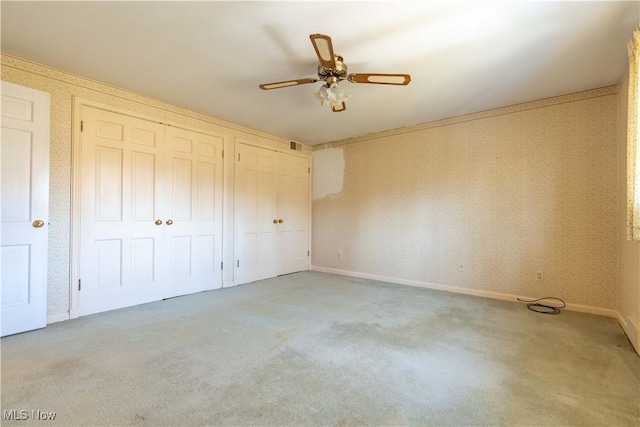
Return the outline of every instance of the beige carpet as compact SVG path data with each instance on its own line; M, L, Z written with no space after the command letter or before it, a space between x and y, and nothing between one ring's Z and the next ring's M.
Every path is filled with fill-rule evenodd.
M187 296L50 325L44 329L1 339L2 425L225 425L302 425L325 426L390 425L505 425L640 426L640 360L614 319L565 311L555 316L531 313L524 305L313 272L305 272L228 289ZM37 411L57 413L53 421L36 421ZM26 420L6 420L27 414Z

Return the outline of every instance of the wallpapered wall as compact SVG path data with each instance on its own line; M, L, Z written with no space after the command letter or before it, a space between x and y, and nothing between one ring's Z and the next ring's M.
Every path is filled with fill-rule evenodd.
M608 87L398 130L329 144L343 149L345 166L342 192L313 201L312 262L314 266L385 277L502 293L537 297L558 296L571 303L613 309L617 303L617 178L616 167L617 87ZM537 271L543 271L543 281L536 281Z
M618 197L619 205L618 209L619 239L619 281L618 308L623 320L623 326L640 355L640 348L638 340L640 332L640 242L627 241L627 209L626 205L627 201L627 118L628 96L628 72L619 84L618 103Z
M179 124L226 136L224 174L225 179L224 212L225 227L224 231L225 245L223 249L224 265L229 266L233 265L234 144L235 139L281 149L289 149L289 141L206 115L54 69L4 54L0 55L2 80L51 93L50 189L48 267L48 314L50 319L60 320L68 314L70 301L70 248L72 109L74 96L138 113L156 117L168 123ZM223 278L225 284L233 283L233 268L225 268ZM310 155L309 147L305 146L303 152Z

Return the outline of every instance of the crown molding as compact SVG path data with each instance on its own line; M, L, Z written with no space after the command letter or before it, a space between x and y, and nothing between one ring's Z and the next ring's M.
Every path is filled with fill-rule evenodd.
M498 116L567 103L617 94L620 86L616 84L599 88L562 95L488 110L453 117L420 124L411 126L393 129L336 141L313 146L313 151L377 139L395 136L403 134L423 131L429 129Z
M199 120L207 123L274 141L280 144L289 145L289 139L244 126L182 106L131 91L52 67L34 62L8 54L0 52L0 65L36 75L93 91L138 103L175 114ZM303 144L303 148L310 151L312 147L307 144Z

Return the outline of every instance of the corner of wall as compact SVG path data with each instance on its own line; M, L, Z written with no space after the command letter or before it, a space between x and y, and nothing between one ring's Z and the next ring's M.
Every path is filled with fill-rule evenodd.
M617 278L617 319L636 351L640 356L640 344L637 340L640 336L640 243L627 240L627 121L628 99L628 87L629 73L627 68L617 87L617 133L616 137L617 143L617 158L618 180L617 190L618 204L618 227L617 258L618 265Z
M616 318L618 321L629 340L638 355L640 356L640 342L637 340L640 336L640 326L635 324L632 319L628 316L623 314L618 311Z

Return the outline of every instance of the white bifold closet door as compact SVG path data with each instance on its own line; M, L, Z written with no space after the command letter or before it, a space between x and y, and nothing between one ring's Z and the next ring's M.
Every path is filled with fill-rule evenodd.
M236 250L235 283L240 284L309 269L310 179L310 158L239 143L236 161Z
M82 106L80 209L80 255L79 314L84 315L221 287L222 213L222 158L223 138L199 133L88 106Z

